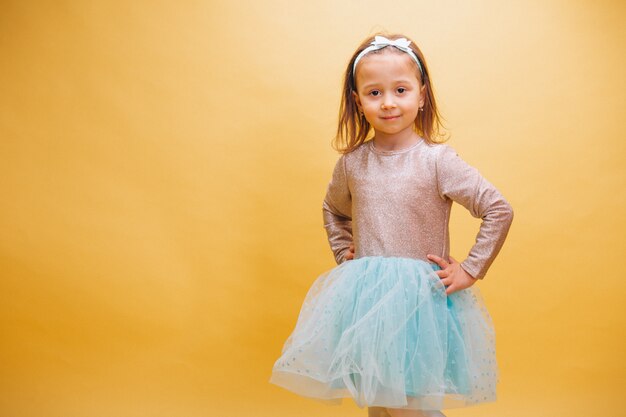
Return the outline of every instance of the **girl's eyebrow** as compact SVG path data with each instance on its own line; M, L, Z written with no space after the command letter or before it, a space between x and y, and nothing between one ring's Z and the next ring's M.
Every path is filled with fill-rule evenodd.
M378 83L369 83L371 84L367 84L362 87L364 90L367 89L375 87L379 85Z
M398 79L400 80L396 80L391 84L396 84L394 85L401 84L410 84L412 80L408 79ZM373 83L366 84L361 88L366 89L367 89L381 85L381 84L377 82L373 82Z

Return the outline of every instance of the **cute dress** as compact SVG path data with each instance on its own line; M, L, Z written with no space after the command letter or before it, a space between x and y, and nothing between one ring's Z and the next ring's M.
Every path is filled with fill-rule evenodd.
M274 364L269 382L301 395L333 405L341 404L342 398L352 398L358 406L438 410L495 401L499 377L495 351L495 336L493 324L476 284L446 296L444 284L435 272L441 267L428 261L426 255L433 254L449 260L449 221L452 202L456 201L482 222L474 244L461 267L476 279L483 279L503 244L513 219L513 210L501 193L474 168L461 159L453 148L446 144L431 144L421 138L415 144L399 150L385 151L376 148L371 139L338 159L323 203L323 216L330 246L338 265L318 277L307 292L294 329L284 344L281 355ZM351 242L355 245L354 260L344 260Z

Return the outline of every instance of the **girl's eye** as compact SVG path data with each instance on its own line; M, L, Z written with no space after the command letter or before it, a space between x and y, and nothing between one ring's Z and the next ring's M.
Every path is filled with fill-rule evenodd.
M400 87L397 89L398 93L403 93L407 90L403 87Z
M376 90L374 90L370 92L370 95L375 96L375 97L380 95L380 91Z

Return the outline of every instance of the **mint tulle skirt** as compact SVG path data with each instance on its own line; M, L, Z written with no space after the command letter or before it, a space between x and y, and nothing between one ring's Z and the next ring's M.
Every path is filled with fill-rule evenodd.
M270 382L298 394L333 405L340 404L343 398L352 398L359 407L370 406L435 410L465 406L495 400L498 371L495 354L495 337L492 321L476 285L446 296L444 285L434 271L441 268L422 260L408 258L372 256L346 261L318 277L307 293L294 329L284 344L281 355L273 366Z

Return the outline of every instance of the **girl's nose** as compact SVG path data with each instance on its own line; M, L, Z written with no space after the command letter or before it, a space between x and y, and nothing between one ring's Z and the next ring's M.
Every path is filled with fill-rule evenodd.
M388 97L384 99L381 105L382 110L383 109L387 109L396 107L395 103L391 97Z

